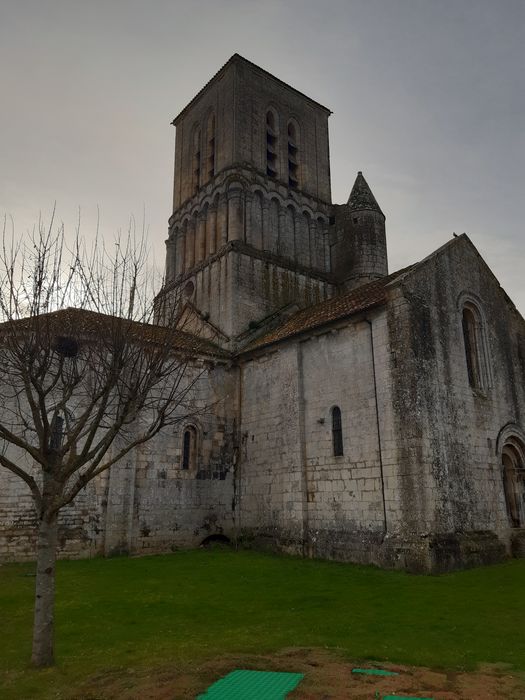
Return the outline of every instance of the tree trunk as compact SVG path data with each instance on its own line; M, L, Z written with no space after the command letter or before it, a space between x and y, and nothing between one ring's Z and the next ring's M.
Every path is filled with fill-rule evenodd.
M32 660L33 665L40 667L54 665L54 615L55 593L55 572L57 541L57 513L50 516L44 516L40 519L38 534L35 603L33 637Z

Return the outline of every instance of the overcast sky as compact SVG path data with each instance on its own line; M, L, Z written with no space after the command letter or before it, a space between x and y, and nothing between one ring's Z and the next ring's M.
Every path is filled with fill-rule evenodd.
M125 229L131 214L141 221L145 210L151 244L158 265L163 265L167 220L171 212L174 134L170 121L235 51L330 108L332 194L334 203L346 201L357 171L362 170L386 215L390 270L395 270L427 255L457 233L467 232L522 313L525 309L524 192L525 188L525 0L143 0L0 0L0 213L11 215L20 236L43 214L48 216L56 199L59 217L72 229L80 206L83 231L88 235L100 210L102 232L111 238L117 229Z

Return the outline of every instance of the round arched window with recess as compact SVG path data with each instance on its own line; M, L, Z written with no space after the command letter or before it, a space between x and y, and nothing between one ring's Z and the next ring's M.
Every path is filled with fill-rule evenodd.
M489 360L486 325L481 305L471 294L462 294L460 300L461 322L468 382L472 388L482 393L486 393L491 383L491 370Z
M196 468L197 462L197 435L198 435L196 427L192 425L187 425L183 431L182 442L182 451L181 468L184 470L192 470Z
M521 441L516 437L512 437L507 440L502 449L501 458L503 483L507 513L511 527L516 528L525 527L525 447Z

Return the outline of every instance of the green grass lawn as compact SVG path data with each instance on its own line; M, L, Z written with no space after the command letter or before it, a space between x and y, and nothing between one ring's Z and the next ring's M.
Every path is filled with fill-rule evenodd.
M226 550L199 550L154 557L60 562L57 567L56 668L42 671L29 670L34 577L34 564L5 565L0 568L0 635L1 697L23 698L66 697L71 688L91 675L114 669L156 667L171 661L188 665L229 653L267 653L287 647L326 647L339 650L355 659L371 659L456 669L473 669L480 663L506 663L525 671L525 560L513 561L500 565L435 577L417 576L351 565Z

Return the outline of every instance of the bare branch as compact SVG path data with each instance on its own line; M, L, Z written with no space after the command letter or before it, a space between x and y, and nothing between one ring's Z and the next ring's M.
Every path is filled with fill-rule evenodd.
M95 238L88 246L80 233L80 210L74 238L67 242L63 225L58 222L54 206L47 226L41 217L27 239L18 240L11 221L4 217L0 262L0 380L5 388L4 406L0 418L0 438L26 455L26 463L19 465L6 451L0 459L0 464L27 483L39 508L48 515L70 502L84 485L163 429L195 414L194 397L203 373L191 358L191 345L173 325L163 327L151 325L153 309L145 219L138 230L132 217L126 232L107 245L99 234L99 220ZM173 320L180 317L180 306L174 301ZM47 483L42 492L38 485Z

